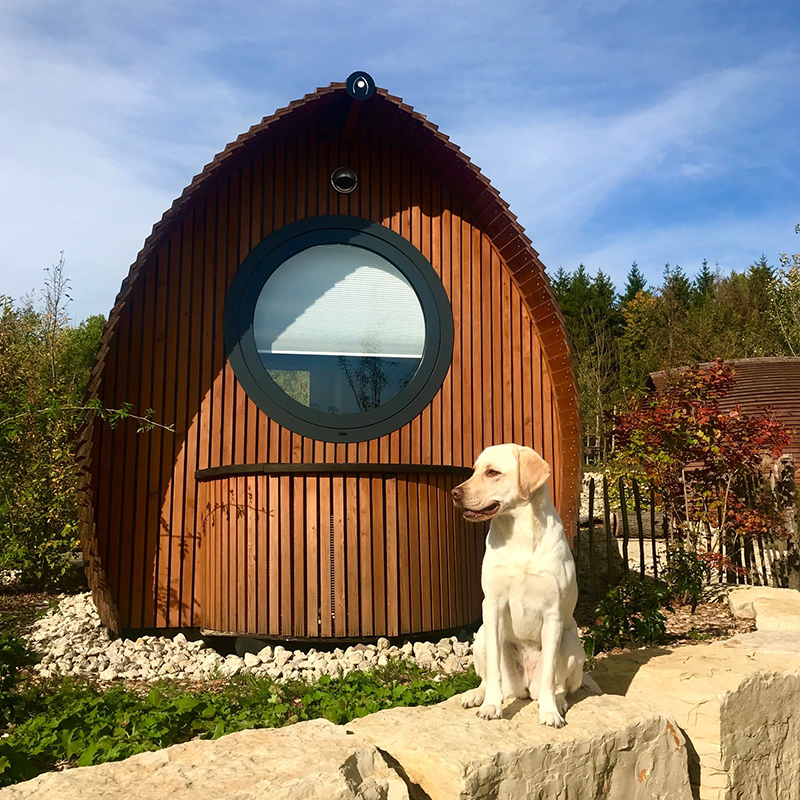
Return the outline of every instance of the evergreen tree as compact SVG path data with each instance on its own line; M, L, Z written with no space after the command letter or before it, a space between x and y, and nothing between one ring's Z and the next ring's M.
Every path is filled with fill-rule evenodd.
M604 412L614 407L627 389L643 390L650 372L708 361L800 353L800 253L793 257L783 254L780 268L774 269L763 255L744 272L734 272L721 277L718 263L713 269L705 259L696 277L690 279L680 266L665 265L662 286L649 289L636 261L631 264L622 293L618 295L611 280L601 269L593 278L582 263L573 273L560 268L551 284L564 313L576 369L585 434L607 433Z
M703 259L701 270L695 278L692 288L692 299L694 304L701 305L712 296L716 281L716 277L709 267L707 259Z
M750 266L747 273L749 288L749 294L752 306L762 314L768 311L770 303L769 298L770 290L775 278L775 270L767 261L766 256L762 253L761 257Z
M607 314L610 322L616 316L617 306L617 296L615 287L610 277L601 270L597 274L591 286L592 303L605 314Z
M637 261L633 261L627 276L624 291L620 298L621 305L626 305L641 291L646 291L647 283L638 266Z
M584 346L585 340L583 333L583 319L587 309L592 305L593 296L592 283L582 263L574 273L557 273L553 286L564 316L573 348L576 352Z
M552 286L564 316L576 366L586 433L601 434L606 426L604 411L612 407L619 385L619 367L618 342L622 323L615 286L609 276L600 270L593 279L581 263L574 272L568 273L561 269L556 272Z
M691 283L681 267L677 265L673 268L668 261L664 268L664 282L661 293L667 299L673 304L676 309L687 309L689 305L692 294L692 287Z
M563 303L563 298L569 288L571 281L571 276L560 266L551 281L551 287L559 303Z

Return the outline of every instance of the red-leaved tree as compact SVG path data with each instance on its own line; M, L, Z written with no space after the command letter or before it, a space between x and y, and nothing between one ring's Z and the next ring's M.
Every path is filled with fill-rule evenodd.
M766 465L780 456L790 440L789 432L768 409L757 415L746 415L738 407L722 411L721 402L734 383L735 373L731 367L718 360L709 367L694 366L671 374L665 387L650 394L631 396L614 419L617 468L652 485L674 532L690 535L718 533L754 534L774 530L781 524L771 493L761 477Z

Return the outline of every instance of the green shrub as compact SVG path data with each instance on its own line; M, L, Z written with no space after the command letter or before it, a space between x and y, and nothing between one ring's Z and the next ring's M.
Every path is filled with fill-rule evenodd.
M479 684L474 671L434 680L434 675L400 661L370 672L355 672L336 678L324 677L314 683L294 681L279 684L254 676L236 676L221 692L205 691L193 693L170 683L156 684L144 699L119 686L103 691L92 685L68 679L31 686L20 693L20 707L24 709L0 743L0 786L28 779L62 761L83 766L121 759L144 751L155 750L195 738L216 738L228 733L251 728L278 727L300 721L323 717L340 724L376 711L397 706L426 705L437 703Z
M26 647L22 639L10 632L0 631L0 726L6 725L12 718L14 708L18 702L18 698L14 690L20 679L20 669L33 661L32 655Z
M669 588L660 581L644 581L636 574L630 573L600 601L595 610L597 619L584 636L584 647L589 658L600 652L618 647L661 643L666 631L666 620L660 609L667 604L670 594Z
M692 551L687 549L680 543L669 548L667 554L667 565L664 574L664 578L669 588L673 600L691 605L691 613L694 614L700 599L703 588L710 578L710 569L709 564Z
M77 523L75 449L77 432L85 418L84 395L105 319L93 316L74 327L67 318L68 288L63 259L49 271L40 308L31 299L20 305L0 294L0 570L20 570L22 584L37 587L58 585L69 566L69 558L77 545Z

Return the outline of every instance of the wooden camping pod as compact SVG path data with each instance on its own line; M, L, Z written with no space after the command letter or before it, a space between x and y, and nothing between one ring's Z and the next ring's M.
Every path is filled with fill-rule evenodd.
M226 148L198 175L156 226L126 278L107 323L89 392L108 408L154 409L154 419L175 428L137 434L133 421L112 428L97 417L89 418L81 440L81 535L92 592L104 623L113 630L196 627L228 633L300 638L367 637L444 630L470 624L480 617L479 569L486 527L465 523L451 504L450 489L468 476L475 457L486 445L511 441L534 447L553 467L550 489L569 532L576 518L581 459L577 392L563 323L536 252L495 189L454 145L420 114L382 90L364 102L353 101L342 84L330 84L264 119ZM401 428L367 441L334 443L301 435L269 418L247 395L234 374L222 336L226 294L239 266L259 243L296 220L341 214L380 224L409 242L431 264L451 303L454 333L451 365L431 402ZM358 190L341 195L330 184L331 170L344 165L358 173Z

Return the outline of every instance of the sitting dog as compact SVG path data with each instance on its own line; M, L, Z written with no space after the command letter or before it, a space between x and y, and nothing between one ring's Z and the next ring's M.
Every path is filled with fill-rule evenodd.
M573 615L578 595L575 567L560 517L551 501L546 482L552 470L533 449L512 444L487 447L476 460L472 477L452 490L453 501L468 521L491 520L481 572L483 624L476 637L474 649L476 670L481 680L480 686L462 695L463 707L480 706L477 715L485 719L501 719L503 698L513 697L538 699L540 724L559 728L565 724L566 695L581 687L585 657Z

